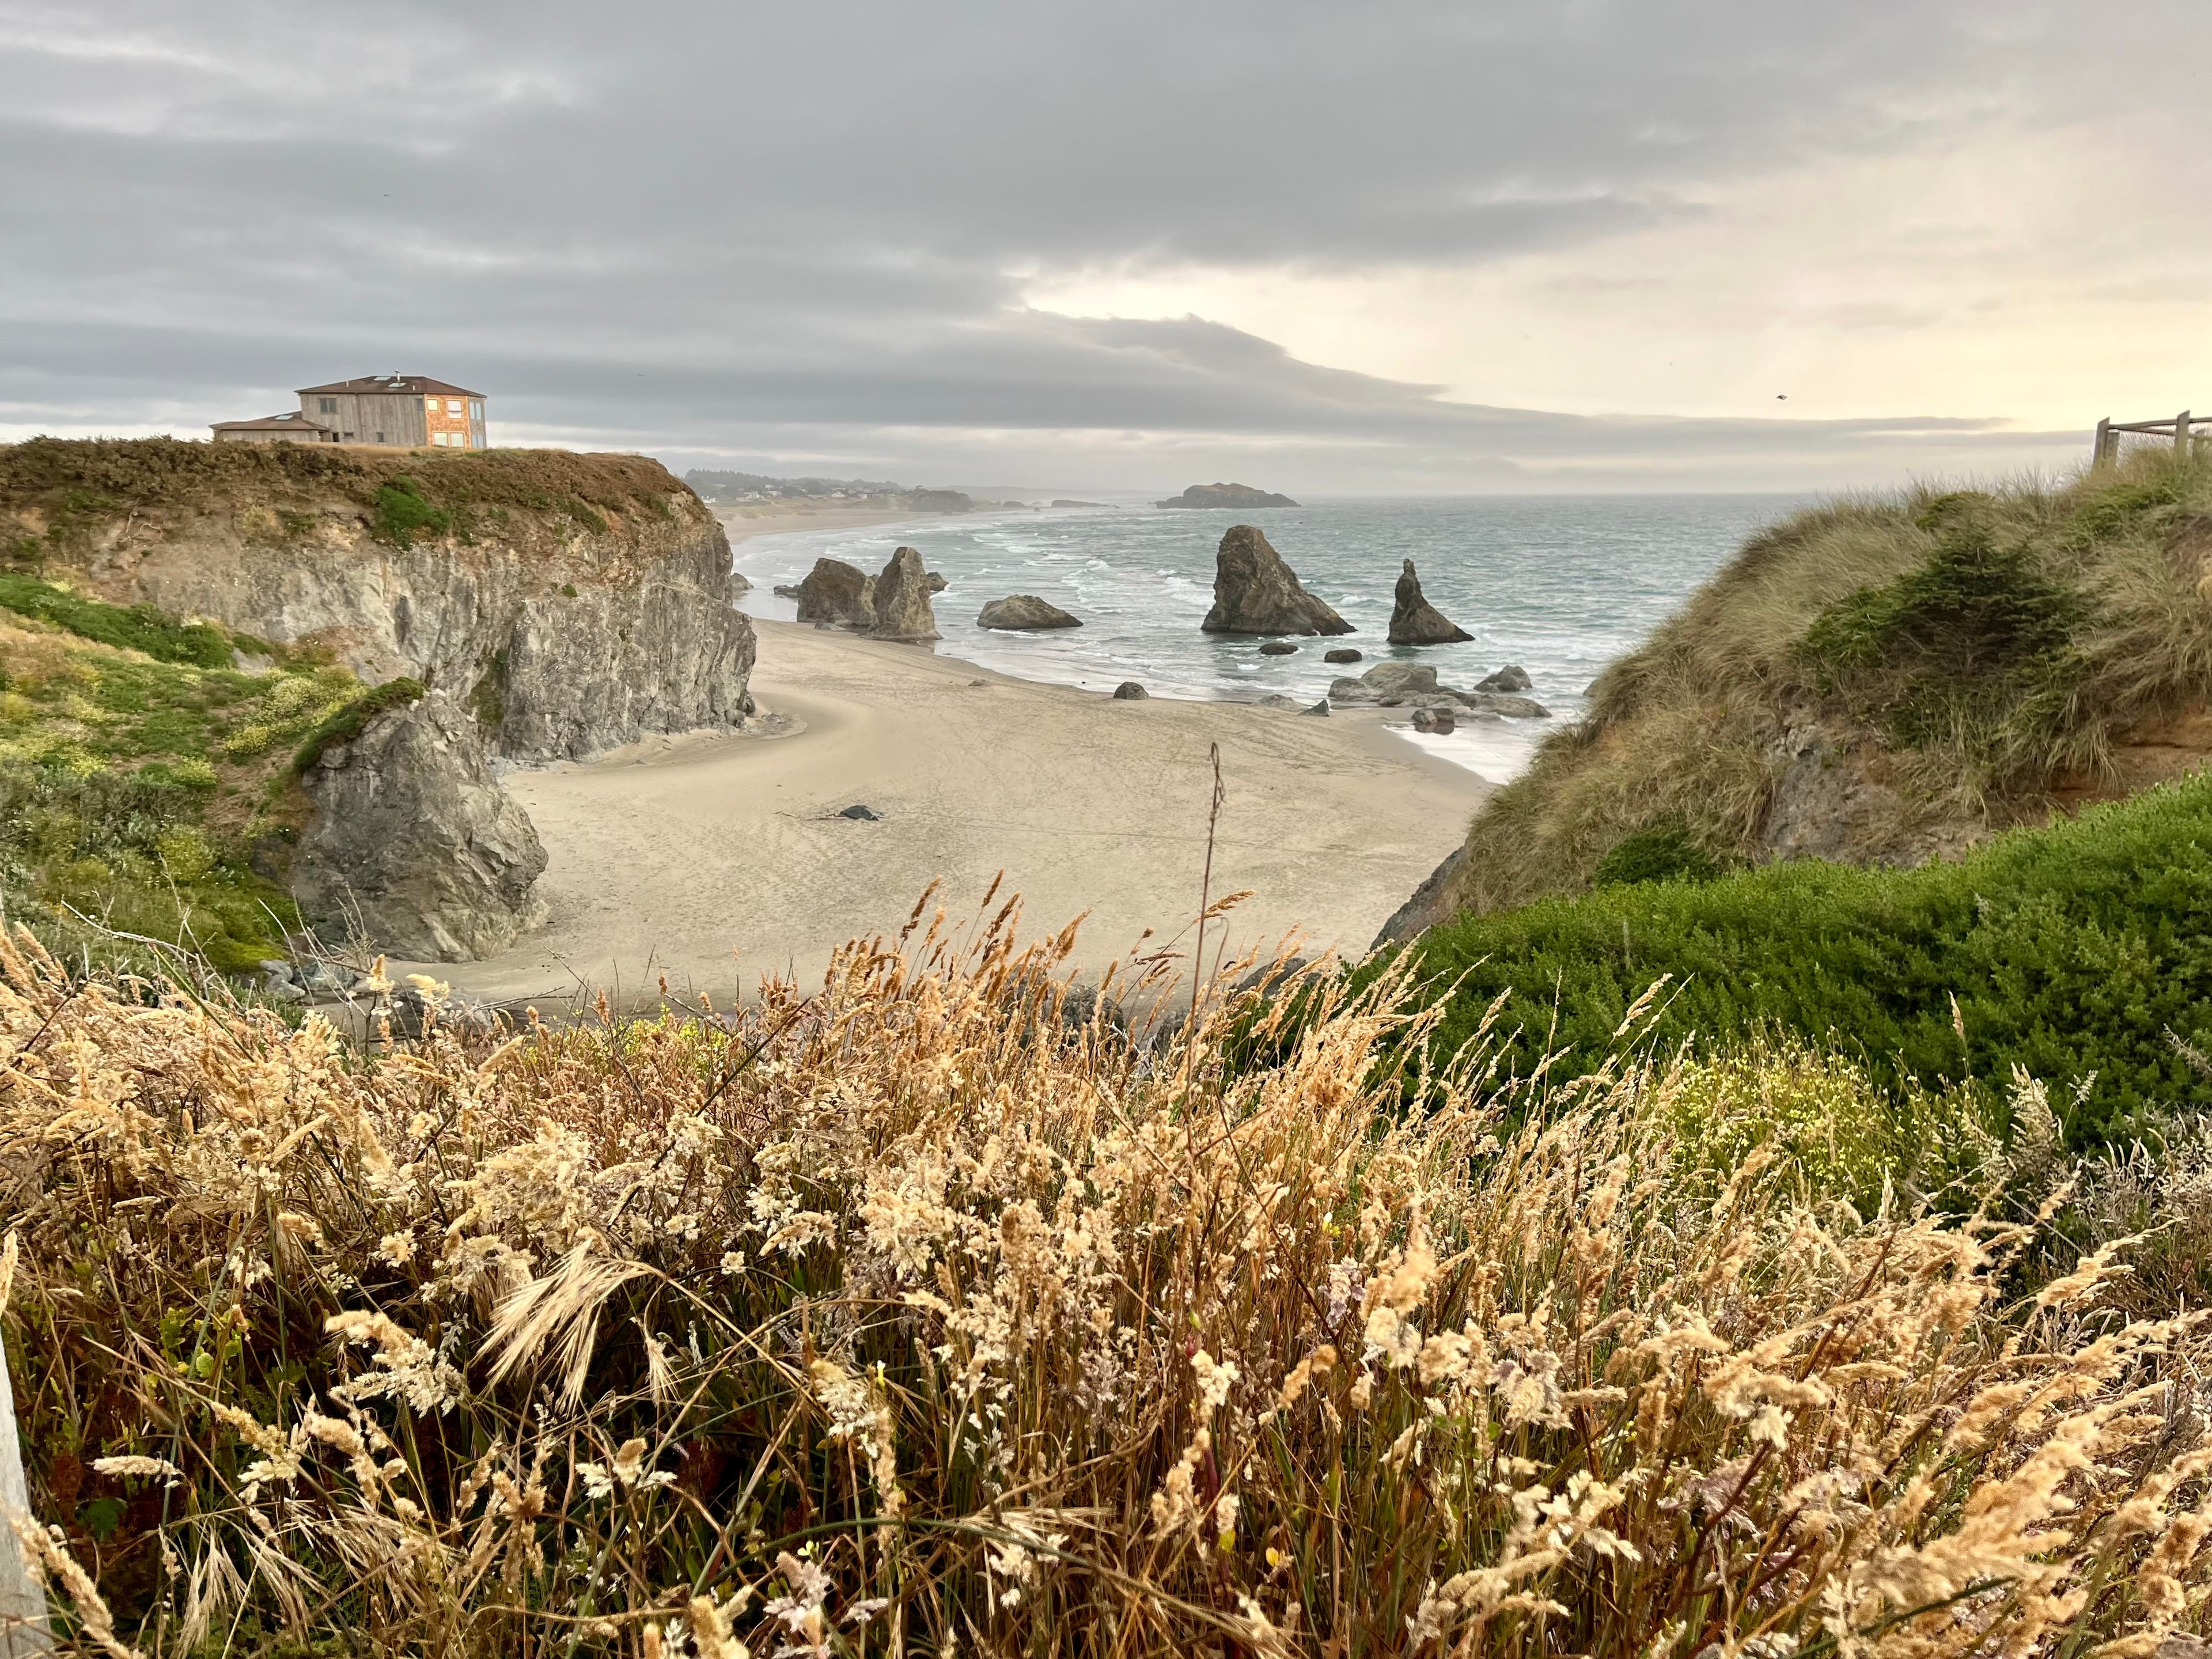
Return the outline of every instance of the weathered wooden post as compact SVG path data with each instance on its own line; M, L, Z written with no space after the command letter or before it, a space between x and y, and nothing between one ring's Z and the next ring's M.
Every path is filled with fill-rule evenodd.
M2177 461L2185 461L2189 459L2191 416L2190 410L2184 410L2177 416L2175 426L2174 450Z
M4 1343L0 1341L0 1659L42 1659L52 1651L43 1587L32 1577L14 1524L17 1518L33 1525L13 1405L12 1382L9 1373Z
M2106 464L2108 449L2112 435L2110 417L2104 417L2097 423L2093 445L2093 469L2101 467Z
M12 1383L6 1357L4 1337L0 1337L0 1659L43 1659L53 1650L43 1587L32 1572L16 1525L36 1525L30 1506L14 1408ZM0 1243L0 1317L4 1317L18 1257L18 1238L12 1230Z

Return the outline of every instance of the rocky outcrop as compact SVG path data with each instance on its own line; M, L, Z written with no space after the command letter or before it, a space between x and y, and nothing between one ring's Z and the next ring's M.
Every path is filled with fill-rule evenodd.
M873 596L874 580L848 562L823 556L797 587L798 621L865 630L874 626Z
M872 583L872 626L867 630L873 638L912 642L927 642L942 638L934 623L929 576L918 550L901 545Z
M1218 550L1213 605L1200 626L1210 633L1260 635L1340 635L1354 631L1329 605L1308 592L1256 526L1236 525L1224 534Z
M1394 607L1387 636L1391 645L1419 646L1468 641L1474 637L1446 617L1425 599L1413 561L1407 559L1395 586Z
M1332 702L1342 706L1429 707L1503 718L1549 718L1549 711L1534 699L1476 690L1470 691L1439 685L1434 666L1399 661L1380 662L1359 678L1340 677L1332 682L1328 694Z
M1006 630L1027 630L1080 628L1081 620L1037 596L1018 594L986 603L977 618L978 625L985 629Z
M1509 664L1478 683L1474 689L1479 691L1515 694L1526 692L1533 690L1533 684L1527 672L1518 665Z
M1463 842L1452 849L1401 908L1384 922L1371 946L1375 949L1415 938L1428 929L1454 919L1459 908L1450 896L1468 858L1468 846Z
M1227 508L1231 509L1294 507L1299 504L1286 495L1265 491L1239 483L1218 483L1190 486L1179 496L1160 501L1155 504L1162 508Z
M1346 647L1336 647L1324 652L1323 661L1334 665L1347 665L1363 660L1364 654L1358 648Z
M312 923L342 934L357 921L379 948L412 960L464 961L498 953L543 915L532 890L548 859L526 813L495 781L482 729L466 708L434 689L421 700L374 718L351 742L328 745L301 780L315 811L293 859L292 884L303 913Z
M1150 694L1141 684L1134 681L1125 681L1118 684L1112 695L1114 700L1131 701L1149 699Z
M904 500L914 511L949 514L965 514L976 510L976 504L971 497L960 491L943 489L922 489L911 492Z

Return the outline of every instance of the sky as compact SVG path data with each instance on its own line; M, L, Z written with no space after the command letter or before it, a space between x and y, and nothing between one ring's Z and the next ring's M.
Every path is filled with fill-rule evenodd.
M1223 477L1306 495L1864 488L2071 467L2099 416L2144 420L2212 403L2212 149L2203 122L2212 9L2194 0L2095 7L2045 0L1556 0L1556 3L904 0L305 3L0 3L0 435L205 434L209 422L296 407L295 388L358 374L428 374L487 392L494 442L645 451L675 465L1077 491L1165 491Z

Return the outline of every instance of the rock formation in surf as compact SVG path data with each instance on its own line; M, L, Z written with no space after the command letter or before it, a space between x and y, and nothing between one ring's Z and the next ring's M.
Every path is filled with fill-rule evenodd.
M1354 631L1329 605L1304 589L1296 575L1255 526L1242 525L1231 527L1224 536L1218 550L1213 605L1200 626L1207 633L1255 635L1340 635Z
M979 627L1003 630L1034 630L1077 628L1082 625L1079 618L1036 595L1018 594L986 603L977 618Z
M1473 636L1451 622L1425 599L1413 561L1406 559L1395 587L1395 604L1387 636L1392 645L1422 646L1470 641Z
M908 642L927 642L942 638L934 623L929 576L919 551L909 546L900 546L874 580L872 597L873 623L868 631L872 637Z

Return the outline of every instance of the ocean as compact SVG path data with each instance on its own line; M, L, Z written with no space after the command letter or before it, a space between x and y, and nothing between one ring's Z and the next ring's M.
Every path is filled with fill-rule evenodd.
M1581 714L1586 686L1606 664L1640 642L1757 529L1804 503L1804 496L1732 495L1323 500L1297 507L1235 512L1129 506L933 516L865 528L799 532L757 538L738 544L735 567L754 584L741 607L757 617L791 620L796 607L772 587L796 582L823 556L876 573L899 544L914 545L949 585L933 601L942 640L936 651L1017 677L1106 690L1133 678L1157 697L1251 702L1278 693L1314 702L1338 674L1357 674L1385 658L1433 663L1443 684L1466 689L1508 662L1524 667L1551 719L1462 725L1451 735L1403 734L1428 750L1500 782L1522 769L1546 733ZM1258 640L1203 635L1199 625L1212 604L1215 548L1227 527L1242 521L1258 525L1305 585L1355 626L1349 636L1300 640L1294 656L1261 656ZM1413 559L1428 599L1474 637L1470 642L1413 649L1384 643L1395 582L1406 558ZM1081 629L1021 635L981 629L975 618L985 601L1014 593L1035 593L1083 619ZM1322 651L1346 645L1364 652L1366 660L1347 667L1324 664Z

